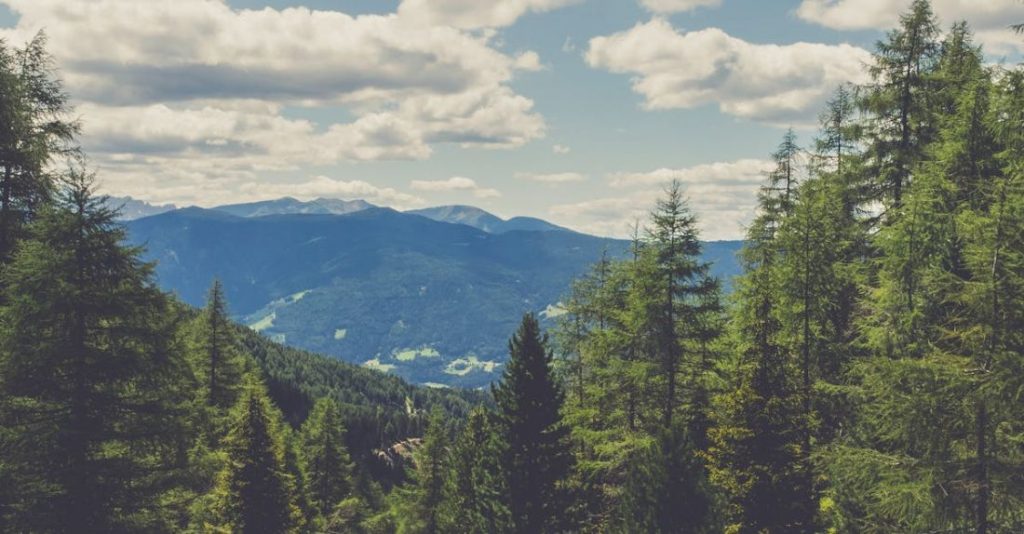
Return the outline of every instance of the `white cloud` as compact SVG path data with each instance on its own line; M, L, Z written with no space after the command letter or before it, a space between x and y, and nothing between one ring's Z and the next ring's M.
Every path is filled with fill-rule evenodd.
M178 160L154 167L152 162L134 158L109 167L104 159L96 162L101 190L108 194L128 195L156 203L173 203L180 206L192 205L211 206L229 203L253 201L289 196L305 199L322 197L366 200L372 203L406 209L423 206L425 202L421 198L390 187L382 187L359 180L343 180L320 176L305 179L285 178L271 182L254 179L255 168L245 169L219 161Z
M586 176L582 174L574 172L565 172L561 173L549 173L545 174L531 173L518 173L515 177L525 180L550 184L556 184L578 182L586 180Z
M494 31L467 31L441 23L428 24L404 14L351 16L345 13L301 8L248 10L231 8L224 0L177 0L173 3L130 0L2 0L19 18L16 28L0 29L0 37L17 45L45 27L49 40L48 49L58 60L61 74L84 119L83 145L114 182L130 176L160 176L166 179L149 183L154 187L173 189L172 176L184 180L193 191L200 176L222 184L225 176L262 180L267 172L351 161L428 158L439 143L471 148L515 148L545 135L545 124L531 100L513 91L508 85L519 71L542 69L541 59L532 50L509 56L496 48ZM542 11L565 2L526 2L526 11ZM450 9L459 1L431 2L439 9ZM294 119L293 108L306 108L302 115L316 120Z
M493 28L509 26L528 13L541 13L570 5L583 0L403 0L398 10L400 16L417 22L431 25L444 24L466 29Z
M1017 0L932 0L932 9L946 27L958 20L966 20L980 39L992 53L1024 48L1024 42L1008 27L1012 24L1024 22L1024 4ZM895 27L898 23L899 15L907 10L912 0L803 0L796 12L801 19L830 28L842 30L883 29Z
M410 183L410 187L414 190L429 192L465 192L472 193L475 197L483 199L501 197L501 192L495 189L480 187L475 180L469 178L456 176L443 180L414 180Z
M571 148L567 146L559 144L552 145L552 150L554 154L562 155L567 154L571 152Z
M545 66L541 62L539 55L533 51L527 51L516 56L514 64L516 69L526 71L537 71L544 70Z
M690 11L702 7L716 7L720 5L723 0L640 0L640 3L647 9L652 12L662 14L674 13Z
M743 235L744 225L749 222L757 203L757 192L763 180L763 172L771 167L770 163L762 160L747 159L731 162L722 162L677 169L664 168L651 171L615 173L608 176L609 184L629 191L616 196L554 206L549 210L555 222L589 233L619 237L628 237L635 222L646 223L651 209L662 195L664 185L675 179L681 181L692 211L698 216L698 223L704 239L736 239Z
M589 66L614 72L633 75L633 90L645 98L644 106L651 110L692 108L707 104L717 104L722 112L739 117L771 123L810 123L833 90L842 83L865 81L864 65L871 58L867 51L851 45L830 45L802 42L786 45L753 44L731 36L716 27L681 34L663 18L655 18L625 31L591 40L585 57Z
M323 176L318 176L304 182L277 184L245 184L240 187L241 195L253 198L278 198L284 196L290 196L302 199L327 198L362 199L377 204L403 209L424 205L424 199L404 193L388 187L379 187L361 180L338 180Z
M757 159L744 159L732 162L718 162L677 169L669 168L661 168L653 171L616 173L609 175L609 182L612 187L639 187L666 184L678 179L682 184L699 184L755 186L763 181L765 170L770 168L770 163L766 161Z

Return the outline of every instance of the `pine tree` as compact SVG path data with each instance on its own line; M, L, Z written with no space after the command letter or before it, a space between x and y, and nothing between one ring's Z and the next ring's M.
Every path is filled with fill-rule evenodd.
M334 508L352 493L353 486L352 473L353 466L345 446L344 437L344 429L339 406L336 400L321 397L316 403L301 430L301 461L307 490L313 511L319 516L321 521L330 516Z
M881 231L877 239L883 256L869 324L865 326L875 356L853 367L860 415L854 434L826 457L836 501L847 522L856 522L868 531L969 529L979 532L1014 530L1021 492L1007 474L1020 467L1020 456L999 443L1014 436L1018 412L993 408L1015 404L995 393L1006 376L995 371L992 343L997 337L1002 295L1013 294L1013 283L999 290L995 280L1014 280L1012 269L993 277L1002 264L1002 242L1008 228L1000 222L1006 214L1002 187L1011 183L1009 168L1000 169L998 150L1013 140L996 134L996 125L1020 113L1009 109L990 110L992 85L966 28L956 24L944 44L941 65L934 77L943 83L936 91L947 107L935 143L929 146L914 183L909 188L904 218Z
M300 520L293 482L285 466L285 445L280 427L280 416L267 397L262 384L252 382L242 392L232 414L231 426L223 444L225 463L212 494L212 516L216 522L203 528L217 528L234 533L275 533L292 532Z
M507 446L503 461L503 470L508 476L509 506L515 533L540 533L558 531L558 515L564 506L560 486L568 475L571 464L571 455L567 438L568 429L562 424L561 411L564 395L553 373L551 355L546 347L546 336L542 335L536 318L528 313L509 343L510 357L501 381L491 389L498 409L500 431Z
M159 530L171 528L159 501L162 492L173 487L178 438L183 434L181 409L184 398L183 360L175 344L173 315L166 299L153 285L152 266L139 260L140 250L122 245L125 233L101 198L93 195L91 176L74 169L64 183L56 205L43 211L28 229L29 238L21 243L3 275L6 297L0 325L0 416L3 458L16 491L1 520L13 531L48 532Z

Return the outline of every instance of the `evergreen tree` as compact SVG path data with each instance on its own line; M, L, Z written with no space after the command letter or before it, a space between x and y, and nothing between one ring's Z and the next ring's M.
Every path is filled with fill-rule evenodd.
M45 50L46 36L40 32L21 49L13 49L0 41L0 264L9 261L17 240L25 236L25 225L33 219L43 205L50 200L55 188L56 176L47 169L58 159L76 154L74 139L79 130L79 125L68 117L71 111L68 96L52 70L52 59Z
M1 519L12 531L49 532L160 530L172 528L159 500L164 491L173 488L173 473L180 467L175 452L181 432L183 392L182 359L174 342L173 317L166 298L152 284L152 266L139 260L139 250L122 245L125 234L101 199L93 195L91 176L74 169L65 181L55 206L40 213L3 274L6 297L0 325L0 402L1 451L10 479L3 482L17 488Z
M759 214L750 228L743 254L745 274L738 284L738 302L734 318L736 350L740 360L732 372L733 388L718 398L717 426L712 430L712 445L709 451L713 480L725 490L730 502L731 530L750 533L814 532L816 505L811 485L810 467L804 447L807 441L807 422L801 393L792 376L793 357L782 341L783 325L779 319L780 265L783 254L778 242L779 225L786 219L785 204L778 199L793 193L777 186L777 178L771 176L762 191Z
M706 467L701 452L685 432L677 426L656 438L650 447L640 450L629 464L629 471L624 486L624 494L619 513L621 524L617 528L623 532L669 533L691 534L721 532L721 526L716 524L714 494L710 486Z
M899 27L889 32L886 40L877 44L873 62L869 70L872 80L864 92L859 106L870 115L866 125L868 138L868 156L872 172L877 178L877 192L874 198L883 202L885 209L892 212L886 215L886 220L895 220L903 203L903 190L912 177L914 163L920 159L923 149L933 137L935 130L933 110L930 102L931 74L937 62L939 50L939 31L929 0L914 0L907 12L901 15Z
M662 430L670 429L674 426L673 414L680 401L678 381L680 368L686 363L693 369L701 359L701 348L711 334L700 327L703 316L718 311L718 282L708 275L709 264L700 261L701 245L695 217L691 214L683 198L681 184L675 180L668 188L652 214L648 250L653 256L652 273L654 286L663 288L654 292L646 291L640 296L655 299L648 306L650 326L660 371L665 383L661 402ZM708 406L692 406L694 398L704 398L698 391L688 402L691 418L702 417Z
M564 508L561 486L568 475L572 460L567 437L568 430L562 422L560 411L565 397L553 373L551 355L546 347L547 337L542 335L536 317L528 313L509 343L510 357L501 381L492 390L498 410L500 431L507 446L503 460L503 469L508 477L509 505L514 533L540 533L558 531L559 514Z
M441 524L443 532L459 532L467 534L500 534L512 531L507 500L506 473L502 471L501 460L504 450L504 445L495 431L491 414L481 407L470 413L465 425L454 444L450 453L451 465L445 482Z
M234 533L275 533L292 532L301 518L294 491L294 483L286 468L285 447L279 415L267 397L262 384L252 383L243 390L232 413L231 427L223 443L225 462L212 495L212 516L217 523L203 528L215 528Z
M422 444L415 452L415 466L412 485L400 492L397 507L397 531L401 534L437 534L441 532L441 509L445 481L448 465L449 445L446 424L441 412L436 409L431 415Z
M343 424L338 403L331 398L321 398L316 403L301 430L301 459L305 483L313 511L322 521L330 516L335 507L351 494L353 488L352 471L353 466L345 446Z
M228 312L222 286L219 280L214 280L208 293L207 304L192 326L195 346L194 352L197 356L195 364L196 374L200 381L203 400L207 406L215 411L224 412L234 406L241 386L245 366Z

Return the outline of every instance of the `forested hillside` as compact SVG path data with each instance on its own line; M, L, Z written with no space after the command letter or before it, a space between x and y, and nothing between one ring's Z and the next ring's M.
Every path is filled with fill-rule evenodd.
M200 310L187 308L156 288L153 271L99 195L75 145L76 125L39 36L24 48L0 47L0 167L0 529L6 532L203 532L506 533L617 532L632 533L1018 533L1024 529L1024 69L989 65L965 23L942 31L927 0L915 0L871 57L869 84L837 88L813 140L786 133L774 154L742 252L743 273L728 298L704 255L697 223L679 181L669 185L624 257L600 260L563 293L565 312L548 333L534 314L508 310L513 321L508 360L490 393L418 390L395 378L278 345L230 321L223 285L213 281Z
M617 259L628 251L628 241L596 237L566 230L489 232L470 226L382 208L363 208L348 214L317 213L261 215L275 209L309 211L326 205L326 201L304 204L286 200L211 209L188 208L128 222L129 240L146 248L143 257L155 261L158 286L195 306L202 304L210 279L220 278L237 320L282 343L396 374L410 381L471 388L484 387L497 378L506 359L506 339L522 312L543 313L542 320L550 326L571 280L604 254ZM736 274L738 242L707 243L706 254L723 280ZM253 215L242 218L225 212Z
M549 363L563 389L549 394L540 364L529 319L512 344L513 358L496 393L496 410L474 414L452 445L422 448L415 514L397 514L399 532L734 532L1007 533L1024 531L1024 459L1021 393L1024 335L1024 71L990 66L963 22L942 33L927 1L917 0L877 49L869 66L870 84L839 87L822 115L818 136L804 140L789 132L771 156L776 168L766 176L742 255L744 271L728 299L702 259L696 223L678 183L668 189L626 259L600 262L574 285L552 343L556 357ZM467 442L487 444L505 460L464 453ZM437 495L430 490L436 465L447 462L448 474Z

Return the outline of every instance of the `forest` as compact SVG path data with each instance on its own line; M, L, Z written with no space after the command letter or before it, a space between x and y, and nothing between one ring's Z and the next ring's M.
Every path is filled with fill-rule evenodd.
M512 336L502 377L487 392L415 388L399 379L275 344L231 322L222 287L213 280L205 307L193 310L156 288L152 271L105 203L76 140L80 129L41 35L21 48L0 45L0 500L0 531L16 533L115 532L346 533L1015 533L1024 527L1024 68L988 63L965 22L941 29L927 0L915 0L873 52L869 84L836 88L812 140L787 132L772 155L741 255L743 270L727 296L702 260L699 225L680 182L672 183L636 232L628 257L599 261L567 291L558 327L548 332L528 313Z

